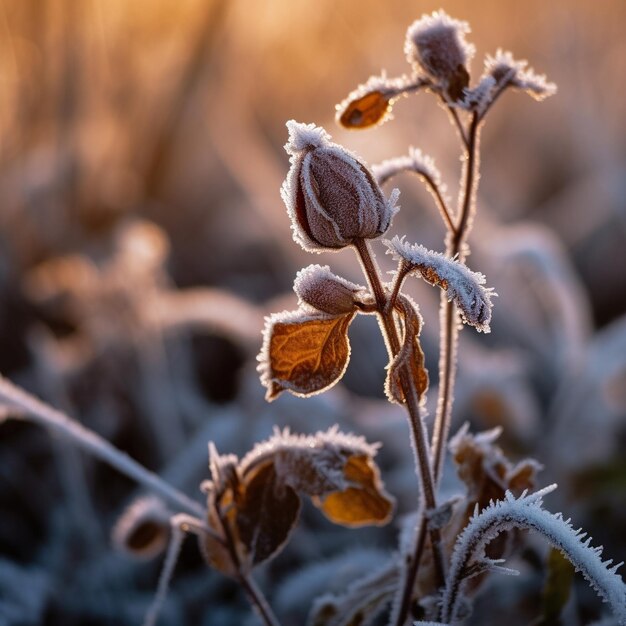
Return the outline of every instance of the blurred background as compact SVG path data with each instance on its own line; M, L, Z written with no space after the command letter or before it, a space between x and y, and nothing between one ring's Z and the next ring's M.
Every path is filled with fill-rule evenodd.
M460 170L458 139L442 108L425 92L397 102L392 122L359 133L340 129L334 122L335 105L372 74L400 75L411 71L403 56L404 32L414 19L439 8L470 22L477 53L471 66L474 81L480 76L484 56L506 48L559 85L557 95L540 104L519 93L506 93L488 117L483 133L478 217L471 238L470 268L484 273L498 293L490 336L463 331L453 430L468 420L476 431L502 425L501 447L513 462L530 455L545 465L537 484L561 483L547 504L586 528L617 562L626 557L626 219L626 38L626 5L621 0L500 2L302 1L176 0L2 0L0 7L0 373L72 415L193 495L207 474L207 442L240 455L269 434L274 424L307 433L335 424L384 443L379 456L385 482L403 514L415 508L416 488L403 413L383 401L385 350L373 319L358 319L351 328L352 360L343 384L308 401L285 396L267 406L255 369L264 314L296 306L290 290L296 271L308 263L326 263L349 279L364 282L350 250L318 257L305 253L293 241L279 190L288 168L285 120L315 122L371 164L418 147L435 158L454 199ZM160 558L138 563L111 548L110 531L126 505L140 494L128 480L27 424L9 421L0 425L0 616L5 624L138 624L149 604L159 576ZM259 580L285 624L302 624L315 593L341 588L396 547L397 527L348 531L332 527L306 508L301 528L286 551L260 573ZM162 623L255 624L235 584L204 566L192 541L187 542ZM472 624L495 624L516 605L516 624L528 624L539 615L545 548L533 542L519 558L523 579L489 582L499 592L478 603ZM443 225L418 179L398 178L402 209L389 232L443 251ZM424 316L423 344L431 377L430 414L434 414L438 345L438 294L425 285L410 286ZM600 603L577 579L567 606L567 624L586 624L602 615ZM453 489L454 468L448 467L448 488ZM378 261L391 270L379 246Z

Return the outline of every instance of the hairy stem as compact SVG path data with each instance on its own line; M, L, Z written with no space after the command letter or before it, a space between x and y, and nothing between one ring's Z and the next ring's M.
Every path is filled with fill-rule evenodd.
M183 511L201 517L205 516L204 507L184 494L128 456L99 435L63 413L51 407L4 378L0 376L0 403L17 410L20 417L34 422L69 440L89 453L103 461L158 495Z
M456 347L458 339L458 325L456 307L442 296L441 331L439 370L439 395L432 442L433 467L435 484L439 482L442 471L445 448L448 436L450 425L456 364ZM455 229L450 230L447 239L446 254L451 258L457 256L461 262L466 255L465 243L470 230L477 182L480 117L474 112L467 133L464 174L459 213Z
M409 610L415 580L425 540L421 536L426 527L425 512L436 508L436 491L427 441L420 410L420 398L414 383L410 367L402 367L400 377L406 403L416 459L417 474L420 481L425 505L422 520L418 523L415 550L406 573L398 624L404 623ZM392 311L387 307L388 299L381 282L379 272L365 240L356 240L355 246L369 284L373 292L378 308L378 312L388 349L391 357L395 356L400 348L400 342ZM437 586L442 586L445 580L445 567L439 529L429 529Z

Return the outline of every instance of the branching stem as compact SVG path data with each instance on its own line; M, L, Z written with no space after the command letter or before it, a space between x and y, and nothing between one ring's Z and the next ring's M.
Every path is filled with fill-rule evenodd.
M431 510L436 508L436 492L426 434L423 425L420 407L420 398L414 383L410 367L402 367L400 378L407 409L416 458L416 469L421 484L425 507L423 510ZM366 276L375 298L387 346L391 357L395 356L400 349L400 342L395 322L393 318L393 309L388 308L388 297L383 287L378 269L365 240L356 240L355 246ZM415 545L416 551L409 564L402 593L401 614L398 624L403 623L409 610L413 588L424 544L424 536L426 522L423 515L418 525ZM437 587L443 586L445 579L445 567L439 529L429 529Z
M439 396L433 433L432 450L435 485L439 482L441 476L446 442L449 432L455 373L456 349L458 330L456 306L442 297L441 336L439 370ZM466 160L459 213L455 229L449 232L446 254L452 258L456 256L462 261L465 255L464 245L469 233L477 179L479 132L481 118L474 112L470 122L465 143L466 147Z

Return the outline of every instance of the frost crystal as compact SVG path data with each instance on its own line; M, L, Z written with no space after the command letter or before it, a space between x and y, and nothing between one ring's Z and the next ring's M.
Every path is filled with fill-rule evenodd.
M273 437L256 445L242 460L240 464L241 472L245 474L251 467L271 458L275 459L276 472L288 484L298 491L318 495L332 489L343 489L347 486L344 474L344 465L351 456L366 456L372 458L376 455L379 445L368 443L363 437L344 433L336 426L324 432L319 431L313 435L293 435L288 428L281 431L275 427Z
M423 246L416 244L411 245L398 236L384 242L393 258L405 262L409 273L420 275L428 284L436 285L444 289L449 300L453 300L458 307L464 322L473 326L479 331L488 333L492 307L491 298L496 295L491 288L484 288L485 278L482 274L470 270L464 264L446 257L442 254L429 250Z
M286 124L288 130L289 138L288 142L284 146L287 153L293 155L308 148L312 148L325 146L330 143L330 136L322 127L318 127L313 124L309 124L299 123L294 120L289 120Z
M523 90L537 100L542 100L556 93L557 89L555 84L547 81L546 76L536 74L533 69L527 67L528 62L524 60L516 61L510 52L498 49L494 57L488 56L485 62L485 73L493 77L499 89L511 87Z
M472 89L466 89L463 104L468 110L476 111L482 115L493 101L494 91L497 85L497 80L489 74L482 77L477 86Z

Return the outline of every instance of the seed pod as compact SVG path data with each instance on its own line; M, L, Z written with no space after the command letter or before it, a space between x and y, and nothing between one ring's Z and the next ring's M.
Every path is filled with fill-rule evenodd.
M452 19L443 10L429 15L424 15L421 19L414 22L407 31L405 46L405 53L409 62L417 69L421 69L438 82L453 102L463 98L464 90L469 85L469 75L467 67L476 49L464 39L465 34L471 31L467 22Z
M395 189L390 199L386 199L368 169L352 154L340 146L331 142L329 136L322 128L299 123L292 120L287 123L289 140L284 149L291 155L291 168L281 189L281 193L291 219L295 239L305 250L318 252L329 249L340 249L360 239L378 238L387 230L396 211L395 201L399 192Z
M294 285L294 290L301 302L305 303L319 311L333 315L338 315L352 313L357 309L357 299L356 295L360 292L365 293L365 288L333 274L328 266L311 265L298 272Z

